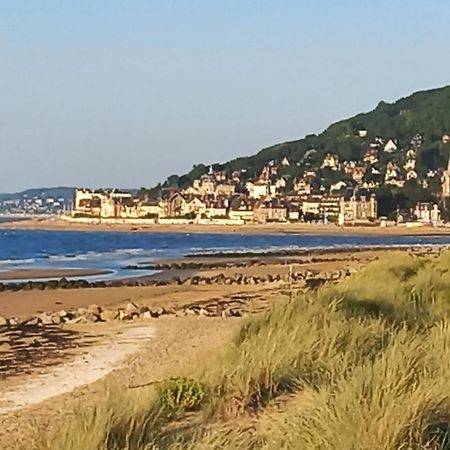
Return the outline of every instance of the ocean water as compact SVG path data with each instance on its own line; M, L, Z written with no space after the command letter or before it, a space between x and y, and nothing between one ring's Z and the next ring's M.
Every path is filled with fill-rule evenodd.
M198 252L237 251L258 251L282 249L345 248L365 246L432 245L450 245L450 236L403 236L335 235L293 234L281 235L198 234L130 232L68 231L12 230L0 228L0 270L29 268L58 269L62 268L103 269L113 271L110 275L101 277L106 278L144 275L142 271L130 271L123 268L128 265L134 265L163 258L175 258Z

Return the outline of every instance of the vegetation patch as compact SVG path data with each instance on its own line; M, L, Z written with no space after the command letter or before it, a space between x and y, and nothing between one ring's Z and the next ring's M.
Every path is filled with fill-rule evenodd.
M414 257L404 252L391 253L385 258L372 263L349 279L335 285L329 285L274 305L267 313L246 319L232 341L222 351L208 359L195 361L191 368L185 368L184 377L169 379L149 388L123 393L120 401L106 401L93 417L80 416L70 425L71 445L61 441L61 434L44 449L82 450L89 441L91 450L189 450L218 449L267 450L290 449L315 450L449 450L450 421L450 254L447 250L436 257Z

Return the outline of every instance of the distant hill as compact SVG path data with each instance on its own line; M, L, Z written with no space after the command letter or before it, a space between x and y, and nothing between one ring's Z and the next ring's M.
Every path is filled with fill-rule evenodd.
M28 198L41 198L43 199L51 197L54 198L63 198L66 200L71 201L73 197L74 189L73 187L53 187L49 188L34 188L14 193L0 193L0 201Z
M392 103L380 102L374 110L334 123L318 135L312 134L298 140L277 144L263 149L254 155L240 157L224 163L213 164L213 169L231 172L244 169L247 179L257 176L268 162L273 160L279 162L285 157L292 163L284 169L284 173L294 176L301 176L307 168L319 166L326 153L330 152L338 155L341 162L353 160L361 161L370 143L377 137L398 139L400 151L398 157L405 153L413 136L420 132L423 136L423 144L417 152L417 169L419 176L423 176L428 169L442 168L447 165L450 148L441 144L441 137L444 132L450 131L450 86L418 92ZM175 182L181 187L188 185L195 179L208 171L209 166L199 163L188 173L181 176L173 176L164 184L169 185ZM368 133L361 138L360 130ZM380 162L383 170L387 161Z

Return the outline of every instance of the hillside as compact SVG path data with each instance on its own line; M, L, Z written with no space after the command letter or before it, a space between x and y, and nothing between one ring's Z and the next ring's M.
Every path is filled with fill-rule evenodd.
M450 144L441 142L443 135L450 130L450 86L418 92L392 103L380 102L374 110L334 123L321 133L308 135L299 140L277 144L263 149L253 156L240 157L224 163L212 164L213 171L224 171L229 175L238 170L244 182L258 177L268 163L277 164L279 169L278 175L298 180L309 170L316 170L318 174L317 187L322 186L326 188L337 181L352 181L342 167L349 164L365 166L364 180L378 194L382 196L387 192L378 193L378 188L382 187L387 170L393 166L403 173L403 180L409 181L404 168L409 156L408 150L413 151L415 176L413 181L405 186L406 197L416 196L418 200L427 200L438 196L440 189L440 173L447 165L450 154ZM180 176L174 175L168 178L162 186L175 186L184 188L209 171L209 166L198 164L187 174ZM321 170L324 159L330 153L338 157L341 169L335 172ZM384 152L383 147L392 139L397 148L394 152ZM375 148L378 152L377 161L368 163L368 152ZM400 185L388 188L398 195ZM288 166L281 164L285 157L289 162ZM386 206L392 208L395 201L391 199L391 204Z
M291 165L288 171L293 175L301 175L305 166L316 164L323 159L327 152L337 153L342 161L361 160L370 142L376 137L397 138L401 148L407 148L414 134L423 133L424 143L418 155L418 161L422 169L440 167L447 164L450 148L443 149L440 141L442 134L450 130L450 85L442 88L418 92L397 101L391 104L381 101L374 110L334 123L318 135L312 134L298 140L277 144L263 149L253 156L240 157L227 162L214 164L213 169L230 171L246 169L249 177L257 175L270 160L281 161L285 156L301 166ZM191 181L207 171L207 165L198 164L188 173L180 177L180 184ZM368 135L363 138L358 136L358 130L366 130ZM305 155L309 149L316 149L316 153Z
M73 200L74 188L70 187L55 187L51 188L34 188L15 193L0 193L0 212L8 214L58 214L62 213L70 208Z
M70 187L52 187L50 188L34 188L14 193L0 193L0 201L9 200L28 198L46 198L50 197L57 198L63 198L71 201L73 197L74 188Z

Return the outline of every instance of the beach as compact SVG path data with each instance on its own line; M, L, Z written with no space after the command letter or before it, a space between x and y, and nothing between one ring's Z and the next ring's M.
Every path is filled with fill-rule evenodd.
M0 229L37 230L82 231L109 231L163 233L220 233L243 234L315 234L319 235L342 234L367 235L402 235L406 236L429 235L450 235L450 227L415 226L409 227L402 225L386 227L362 225L341 227L331 224L279 223L233 225L212 224L130 224L119 222L115 223L89 222L80 222L53 218L35 219L6 222L0 223Z
M198 356L211 353L229 340L245 316L257 314L305 289L305 283L290 278L290 274L307 273L314 278L326 277L334 273L348 273L358 271L367 264L390 251L384 248L353 250L311 250L307 252L272 252L258 257L240 254L196 256L185 258L165 258L152 262L169 268L155 276L156 280L169 280L173 277L184 280L182 284L146 285L66 289L5 291L0 292L0 317L14 317L17 324L0 331L0 396L0 447L13 449L20 439L29 441L35 438L36 428L53 430L53 424L70 418L71 411L81 403L95 402L112 386L130 389L151 383L163 377L172 376ZM129 304L167 312L158 318L104 321L93 323L86 321L58 325L36 326L22 325L42 314L58 313L59 311L126 308ZM201 312L217 307L226 308L231 304L240 311L236 317L222 316L210 316ZM239 276L250 280L275 278L273 282L254 282L246 284L226 284L227 279L232 280ZM413 250L418 254L434 252L439 250L425 247ZM222 277L223 283L202 284L200 280L215 279ZM46 272L50 276L67 276L71 271ZM187 260L195 269L178 269ZM199 284L190 283L195 277Z

